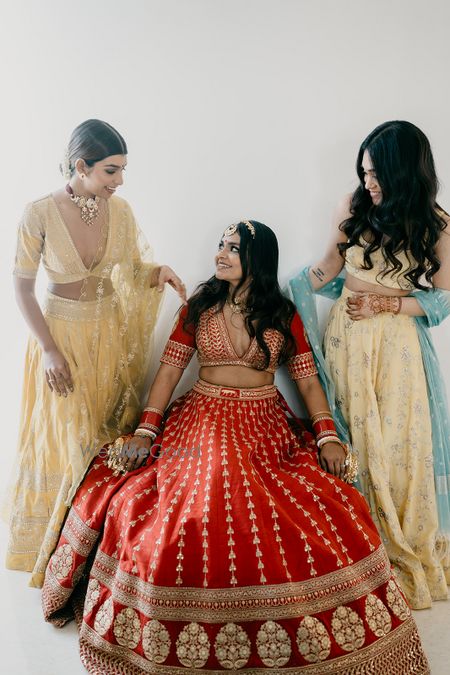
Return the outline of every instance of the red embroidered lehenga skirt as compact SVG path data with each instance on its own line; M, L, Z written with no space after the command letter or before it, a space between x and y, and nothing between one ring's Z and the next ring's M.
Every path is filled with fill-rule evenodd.
M199 381L189 393L175 402L168 417L156 461L128 475L114 476L101 457L94 462L77 494L47 572L43 592L44 617L60 626L76 614L80 627L81 659L89 672L104 675L212 673L241 671L245 673L303 673L336 675L430 673L410 611L391 573L390 564L362 496L354 488L320 470L311 434L291 430L277 390L272 386L241 390L216 387Z

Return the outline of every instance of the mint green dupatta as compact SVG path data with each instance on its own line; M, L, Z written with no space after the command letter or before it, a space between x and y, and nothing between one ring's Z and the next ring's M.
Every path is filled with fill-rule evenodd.
M421 317L414 317L419 339L426 378L432 428L433 459L439 527L438 539L446 541L447 547L450 543L450 420L445 387L429 328L439 325L450 313L450 291L434 289L428 291L416 291L411 294L418 302L426 315ZM318 291L313 290L309 277L309 268L305 268L289 282L290 293L305 326L315 358L321 382L329 402L340 438L345 442L349 442L349 431L341 412L335 401L335 387L323 354L314 293L335 300L340 297L344 283L344 277L337 277Z

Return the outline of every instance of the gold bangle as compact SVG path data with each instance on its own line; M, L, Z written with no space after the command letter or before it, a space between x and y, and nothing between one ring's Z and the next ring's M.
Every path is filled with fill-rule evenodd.
M326 415L331 416L331 411L329 410L323 410L312 414L310 417L310 418L313 422L315 418L322 415Z
M142 412L154 412L158 414L162 415L164 414L163 411L154 407L145 407Z
M152 439L153 440L155 439L157 434L153 431L145 429L139 427L135 430L134 435L137 436L144 437L148 437Z

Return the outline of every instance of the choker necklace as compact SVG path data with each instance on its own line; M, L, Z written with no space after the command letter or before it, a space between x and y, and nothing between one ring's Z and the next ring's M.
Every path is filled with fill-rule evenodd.
M88 197L75 194L70 184L67 184L65 188L72 202L80 208L80 216L84 223L90 228L99 214L99 202L100 200L98 196L92 197Z
M240 300L236 298L232 300L227 297L227 303L231 310L232 314L238 314L249 313L252 309L246 305L244 300Z

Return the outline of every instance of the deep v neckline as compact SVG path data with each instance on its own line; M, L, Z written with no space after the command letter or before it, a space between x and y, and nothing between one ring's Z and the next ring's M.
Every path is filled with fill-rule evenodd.
M227 325L223 308L219 311L219 318L223 325L223 334L225 337L228 349L231 355L235 357L239 360L245 360L248 356L256 341L256 336L252 337L248 347L246 351L240 356L237 352L233 344Z
M65 221L55 198L51 192L50 196L59 219L62 225L67 238L72 249L82 266L84 272L90 272L101 264L105 257L107 252L110 239L110 231L111 211L109 203L109 199L106 203L107 214L106 218L107 232L103 255L97 262L93 259L89 267L85 263L75 243L68 227ZM100 242L98 243L96 253L99 250Z

